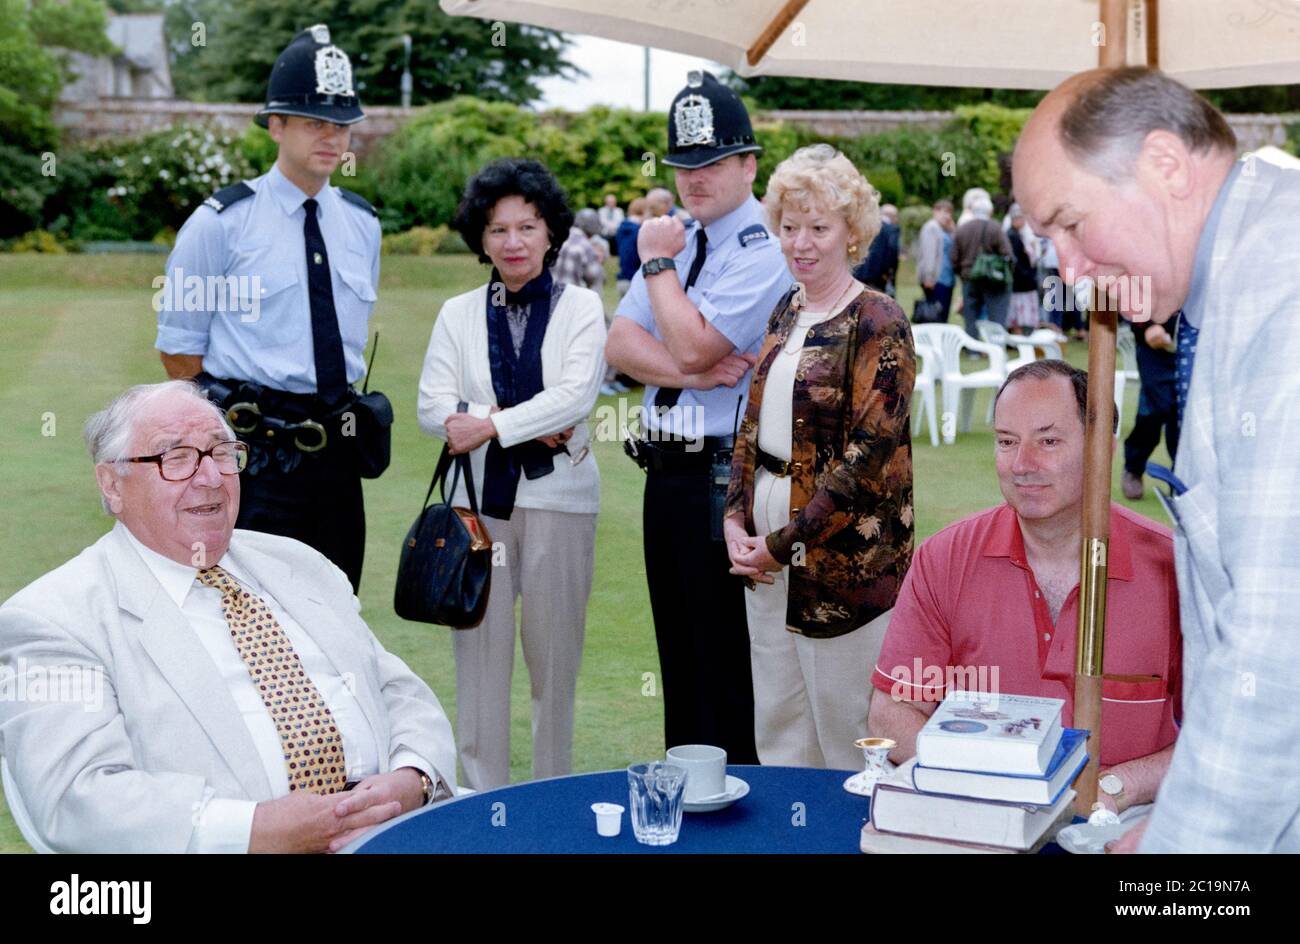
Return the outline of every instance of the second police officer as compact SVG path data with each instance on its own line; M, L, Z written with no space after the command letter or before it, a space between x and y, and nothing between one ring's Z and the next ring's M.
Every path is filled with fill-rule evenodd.
M742 414L752 366L772 310L793 282L778 244L764 225L761 206L753 194L759 152L748 114L738 96L709 73L692 72L671 106L668 124L669 149L663 163L675 168L677 194L694 221L688 229L672 215L643 222L636 247L644 263L616 311L605 351L610 365L646 384L642 435L627 450L647 473L643 512L645 565L662 674L666 747L702 742L726 749L729 763L756 764L749 639L741 578L734 576L720 532L736 417ZM721 480L721 495L713 482L715 467Z
M226 412L233 428L250 447L250 461L241 478L241 500L237 526L297 538L322 552L344 571L355 589L360 585L366 528L360 478L380 475L388 461L391 406L381 393L359 394L353 386L366 374L364 350L379 277L380 229L374 209L362 197L328 183L350 145L350 126L363 118L347 54L331 43L327 27L319 24L299 33L278 57L269 80L267 102L256 118L279 146L275 165L266 175L220 190L199 207L180 230L166 269L167 281L190 286L197 275L207 287L202 300L172 288L159 315L156 345L170 378L194 378ZM227 290L238 294L240 305L212 304Z

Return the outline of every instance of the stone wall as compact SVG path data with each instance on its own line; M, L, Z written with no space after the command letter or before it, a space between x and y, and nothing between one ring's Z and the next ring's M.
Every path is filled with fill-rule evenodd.
M178 100L138 99L124 98L61 104L55 111L55 122L72 140L89 141L111 137L129 137L166 129L183 122L205 123L237 135L242 134L261 106L247 103L198 103ZM353 128L353 149L363 156L379 140L396 130L416 110L389 106L366 106L366 119Z
M237 134L242 132L261 106L237 103L196 103L177 100L139 99L102 99L95 102L65 103L56 110L55 121L75 140L92 140L105 137L130 136L161 130L186 121L208 122ZM904 125L939 128L952 117L948 111L825 111L771 111L761 116L768 120L782 120L810 127L821 135L854 136L885 131ZM1300 120L1300 115L1229 115L1227 120L1237 134L1242 150L1252 150L1267 144L1281 145L1286 141L1286 124ZM362 156L417 111L394 106L365 106L366 120L353 128L353 149Z

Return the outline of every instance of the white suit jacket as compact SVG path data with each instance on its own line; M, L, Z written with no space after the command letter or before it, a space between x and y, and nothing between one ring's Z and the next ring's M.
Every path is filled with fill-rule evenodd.
M21 590L0 607L0 672L12 691L0 701L0 748L36 832L54 851L187 851L206 786L219 797L260 801L274 798L262 762L236 705L210 656L119 525L75 558ZM346 577L323 555L297 540L235 529L228 553L306 630L342 676L354 679L357 701L379 744L381 772L395 752L404 748L430 761L454 792L455 752L451 727L433 691L398 658L386 651L364 623ZM66 682L61 702L36 683L53 677L52 669L103 673L102 706L70 700Z
M1300 237L1300 172L1248 160L1225 193L1202 284L1194 288L1202 321L1175 469L1188 491L1171 499L1184 652L1184 722L1141 847L1144 852L1300 851Z

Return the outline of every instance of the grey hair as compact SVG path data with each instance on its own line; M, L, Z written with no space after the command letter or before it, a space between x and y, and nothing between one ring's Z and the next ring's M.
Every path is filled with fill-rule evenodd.
M1175 134L1193 154L1220 151L1236 154L1237 137L1222 115L1200 94L1157 70L1137 66L1105 70L1083 87L1061 114L1058 129L1059 140L1073 159L1090 172L1112 183L1131 179L1139 151L1150 133L1159 129Z
M988 196L976 196L970 203L969 209L972 215L978 219L990 219L993 211L993 204L991 200Z
M574 224L588 236L593 236L600 232L600 224L599 217L595 209L589 208L584 208L575 213Z
M202 388L188 380L173 380L160 383L134 385L113 399L105 408L94 414L88 419L84 429L84 439L94 464L108 463L114 465L114 473L120 477L126 473L126 459L135 430L134 421L143 406L158 397L173 394L190 398L197 401L210 410L232 441L236 438L222 411L207 398ZM111 513L107 500L101 493L101 503L105 511Z
M986 189L978 187L973 187L966 190L963 196L962 206L963 211L970 211L975 201L981 197L990 199L990 195Z

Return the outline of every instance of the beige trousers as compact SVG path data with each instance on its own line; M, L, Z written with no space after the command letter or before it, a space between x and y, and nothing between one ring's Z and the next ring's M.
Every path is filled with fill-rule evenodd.
M755 737L761 764L770 765L860 770L864 764L862 752L852 744L855 739L867 736L867 719L872 690L870 678L889 621L889 611L850 633L827 639L813 639L786 629L789 566L774 575L774 584L759 584L745 594L750 641L755 705ZM790 481L758 467L755 482L754 517L757 534L765 535L789 522Z
M475 629L452 631L456 667L457 737L464 784L478 791L510 783L510 699L516 635L515 600L521 599L519 632L531 687L534 780L571 773L575 691L584 640L586 609L592 586L596 515L542 510L516 507L509 521L483 515L494 549L491 591L484 621Z

